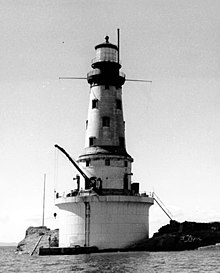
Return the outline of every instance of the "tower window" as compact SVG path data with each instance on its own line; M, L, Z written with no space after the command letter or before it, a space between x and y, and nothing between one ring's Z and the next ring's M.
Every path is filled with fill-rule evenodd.
M95 143L95 137L90 137L89 140L89 146L93 146Z
M86 130L88 126L88 120L86 120Z
M110 159L105 159L105 166L110 166Z
M110 117L103 117L102 120L102 126L105 127L110 127Z
M116 109L117 109L121 110L122 108L122 101L120 99L116 99Z
M95 99L93 100L92 101L92 109L97 108L98 108L98 101L99 100Z
M90 166L90 162L92 162L90 160L86 160L86 167Z
M128 162L126 161L124 161L124 167L128 167Z
M125 147L125 141L124 137L119 137L119 146L124 147Z

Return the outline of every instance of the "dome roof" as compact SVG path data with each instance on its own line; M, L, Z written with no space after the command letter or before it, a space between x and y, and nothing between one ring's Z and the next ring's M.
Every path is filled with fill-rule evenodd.
M118 50L118 47L116 45L109 43L109 36L106 36L105 38L106 42L105 43L101 43L101 44L95 46L95 50L96 49L104 47L112 48Z

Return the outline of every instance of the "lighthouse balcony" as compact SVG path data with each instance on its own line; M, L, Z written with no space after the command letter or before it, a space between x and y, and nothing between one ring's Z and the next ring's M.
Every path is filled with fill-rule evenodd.
M55 204L58 205L64 203L70 203L74 202L75 203L88 201L103 202L131 202L148 203L152 205L154 203L154 199L151 194L142 194L135 196L127 195L102 195L102 196L95 194L91 192L90 193L85 191L86 192L80 194L76 196L70 196L63 194L63 195L56 198Z
M149 199L148 198L152 199L153 197L153 193L150 192L146 193L147 192L139 193L135 193L134 191L128 190L126 191L122 189L103 189L101 194L99 194L95 191L93 189L89 189L85 190L81 189L80 191L78 190L73 190L65 192L56 193L56 202L58 202L58 203L62 200L64 201L65 199L68 203L73 197L79 198L93 196L100 196L98 197L105 196L117 196L123 198L123 196L132 197L136 198L140 198L144 200L146 200L145 198Z
M87 80L89 84L105 84L107 83L115 85L123 85L125 81L125 75L123 72L119 71L116 73L103 73L100 69L96 68L87 73Z
M104 74L100 69L96 68L92 70L88 73L87 74L87 78L95 75L103 75ZM126 76L125 73L124 73L120 71L119 72L119 76L125 79Z

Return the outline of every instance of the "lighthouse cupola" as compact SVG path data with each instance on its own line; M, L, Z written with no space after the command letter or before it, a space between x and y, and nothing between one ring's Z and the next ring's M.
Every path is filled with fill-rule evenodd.
M87 74L87 79L91 86L99 84L104 84L105 86L112 85L117 86L115 87L120 87L124 84L125 80L125 74L119 71L121 67L120 63L119 62L119 50L117 46L109 42L109 38L107 35L105 38L106 42L95 46L96 53L96 57L92 60L92 68L94 69Z
M85 146L83 154L79 156L78 162L85 167L88 172L102 180L103 192L114 194L129 194L131 187L131 164L133 160L126 150L125 139L125 122L123 116L122 93L122 86L125 81L125 74L120 71L121 65L119 62L119 50L117 46L109 42L109 37L105 36L105 42L95 46L96 55L91 64L92 69L87 75L87 80L90 85L90 97L88 113L88 117L86 121L86 129Z

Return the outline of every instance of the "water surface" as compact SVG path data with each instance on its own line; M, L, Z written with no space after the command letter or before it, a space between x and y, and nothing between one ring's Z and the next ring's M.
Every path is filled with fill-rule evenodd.
M161 272L168 273L200 272L201 273L220 272L220 252L215 250L209 251L194 251L172 252L138 252L116 253L108 253L66 256L35 256L31 257L28 255L17 255L14 253L15 247L0 247L0 272L71 272L103 272L110 273L108 272L120 273L125 272L131 273L135 272L142 273L146 272L153 273Z

